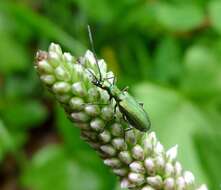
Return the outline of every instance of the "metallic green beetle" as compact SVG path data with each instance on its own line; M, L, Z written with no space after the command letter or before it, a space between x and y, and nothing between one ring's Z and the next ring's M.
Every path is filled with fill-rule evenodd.
M91 82L95 85L107 91L110 97L111 100L113 97L116 102L116 107L117 105L120 111L123 115L124 119L129 122L132 126L141 131L144 132L148 131L150 129L151 123L148 115L141 104L136 101L127 91L121 91L116 85L112 84L108 85L103 82L100 80L95 79Z
M93 78L92 83L96 86L108 92L111 101L112 97L114 99L116 103L116 109L117 105L119 109L122 114L124 119L129 122L131 126L143 132L145 132L149 130L151 125L151 123L148 115L144 109L142 104L138 103L126 90L120 90L115 84L115 77L113 84L111 83L106 79L102 79L102 77L97 58L95 52L93 44L93 41L90 28L88 25L89 36L93 51L95 56L96 64L98 68L99 74L99 78L89 70L88 70L91 74Z

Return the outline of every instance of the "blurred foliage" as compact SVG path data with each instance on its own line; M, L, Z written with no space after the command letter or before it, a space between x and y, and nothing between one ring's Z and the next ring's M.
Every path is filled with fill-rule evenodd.
M0 34L1 38L0 49L0 178L0 189L9 190L9 184L16 182L14 189L21 189L46 190L52 187L56 190L119 190L116 179L102 163L98 157L79 136L79 130L70 123L63 112L49 94L45 93L33 68L34 56L37 49L46 49L51 41L57 42L66 50L77 56L81 55L90 46L86 27L89 22L92 27L97 55L105 59L112 70L117 74L119 86L131 86L131 91L139 100L144 102L153 124L152 130L156 131L163 144L168 148L175 144L179 144L180 150L179 158L186 169L193 171L199 181L208 183L212 189L219 189L221 176L220 170L221 116L221 21L221 0L197 0L193 1L169 0L69 0L59 0L55 1L45 0L36 1L32 0L17 1L9 0L0 0ZM8 172L5 168L12 155L16 167ZM14 181L10 182L12 176L16 176Z

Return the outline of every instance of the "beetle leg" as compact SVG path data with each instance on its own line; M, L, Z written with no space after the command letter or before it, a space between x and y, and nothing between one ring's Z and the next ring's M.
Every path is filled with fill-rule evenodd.
M123 88L122 91L126 91L127 92L129 88L128 86L127 86Z
M139 105L143 108L144 108L144 103L140 102L139 101Z
M132 130L133 128L134 127L129 127L127 128L123 131L127 132Z

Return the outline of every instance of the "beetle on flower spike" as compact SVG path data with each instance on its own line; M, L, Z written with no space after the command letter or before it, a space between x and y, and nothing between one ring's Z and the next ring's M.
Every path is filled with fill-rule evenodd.
M96 76L92 71L88 70L92 77L92 81L91 82L96 86L104 90L109 94L110 98L111 99L109 100L114 99L116 103L115 108L118 107L123 116L124 119L129 122L131 126L143 132L147 132L150 128L151 124L149 117L147 113L144 109L142 104L138 103L127 91L126 89L122 90L119 89L115 84L115 77L112 84L107 80L111 78L102 78L102 75L99 66L97 58L95 52L93 44L92 34L91 33L90 26L88 26L89 37L92 48L93 53L94 53L96 64L98 68L99 73L99 77ZM132 128L127 129L128 130Z

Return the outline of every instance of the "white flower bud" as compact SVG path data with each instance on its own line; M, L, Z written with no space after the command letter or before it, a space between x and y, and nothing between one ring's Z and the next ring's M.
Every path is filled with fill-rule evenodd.
M133 147L132 152L132 157L137 160L143 160L144 158L144 151L142 147L139 145L137 145Z
M165 168L165 176L168 177L173 175L174 173L174 168L172 164L170 163L166 163Z
M53 86L53 91L58 94L64 94L69 92L71 88L70 84L65 82L56 82Z
M119 168L121 165L121 161L119 159L115 158L110 158L112 159L106 159L104 160L104 164L113 168Z
M176 185L178 190L184 190L185 186L185 181L183 177L178 177L176 181Z
M112 119L113 117L113 108L110 106L106 106L102 108L101 111L101 116L104 120L108 121Z
M176 161L175 165L174 166L176 176L180 176L182 173L182 164L181 166L180 162Z
M87 50L84 56L85 58L91 65L92 66L96 64L96 60L94 54L89 50Z
M113 172L117 175L122 177L127 175L128 171L126 168L122 168L118 169L113 169Z
M72 97L69 103L69 104L71 108L72 109L78 111L82 110L83 108L84 103L83 99L77 97L73 97L73 99Z
M123 150L127 148L127 146L124 140L125 139L120 138L116 138L112 140L112 145L118 150Z
M165 161L163 157L161 156L157 156L155 159L156 168L158 172L160 172L164 169L165 165Z
M77 82L73 84L72 87L72 93L77 96L83 97L87 95L87 92L84 86L81 82Z
M51 50L48 54L48 56L50 60L50 62L53 67L57 67L59 65L60 57L61 59L60 55L52 51Z
M121 188L131 188L135 187L135 184L133 184L127 179L129 178L123 178L121 181Z
M96 89L98 88L90 88L88 91L88 97L89 95L88 99L89 97L89 102L96 102L100 95L98 90Z
M43 61L39 61L37 64L38 69L42 72L48 74L54 73L53 72L53 67L45 60L41 60Z
M77 113L73 112L75 113L71 113L71 117L74 121L79 122L86 122L90 119L88 115L83 112L75 112Z
M108 130L104 130L103 132L99 134L99 136L100 140L104 143L108 143L111 139L111 135L109 131Z
M131 171L137 173L144 173L145 170L142 164L142 162L136 161L132 162L129 166Z
M163 153L164 152L164 148L162 144L159 142L157 142L155 148L154 146L154 150L155 154L159 155Z
M100 106L94 105L86 105L85 108L85 112L89 115L94 117L95 116L99 115L100 112L99 107Z
M112 129L110 129L113 136L119 137L123 135L123 132L121 124L117 123L114 123L110 128Z
M63 55L64 61L72 63L71 62L73 61L73 57L69 52L65 52Z
M142 190L156 190L150 186L146 186L141 189Z
M62 51L61 47L57 44L53 43L51 43L49 47L49 52L53 52L59 55L62 55Z
M104 131L103 130L105 126L105 125L104 121L98 118L96 118L90 122L90 125L92 129L98 132L100 131Z
M121 161L127 164L130 164L132 162L132 158L129 152L127 151L122 151L119 153L119 157Z
M116 152L116 150L110 145L102 145L100 148L103 152L110 156L115 156Z
M187 172L184 172L184 179L187 185L190 185L194 183L195 179L194 175L189 171L185 171Z
M43 75L41 76L40 77L40 78L44 83L48 85L52 85L55 81L55 77L52 75Z
M150 175L154 175L155 173L155 165L153 159L149 158L147 158L146 160L145 158L144 165L147 170L147 173Z
M207 186L205 184L201 185L198 189L197 187L197 190L208 190Z
M163 183L162 179L158 174L157 176L151 177L147 177L147 183L153 187L157 189L160 189L162 187Z
M128 176L129 180L134 183L138 185L142 185L145 181L144 175L143 175L139 173L135 173L131 172Z
M68 103L71 97L70 95L66 94L62 95L56 95L57 100L62 103Z
M71 77L69 73L61 66L58 66L55 70L55 75L58 80L66 81L70 81Z
M173 161L176 159L178 150L178 145L176 145L170 149L166 152L166 155L168 159L168 161L172 162Z
M129 130L131 131L125 132L125 139L128 144L135 145L137 141L136 134L135 136L134 130Z
M157 140L155 132L151 132L149 135L149 138L151 142L151 145L152 143L154 147L157 143Z
M173 178L168 178L164 180L164 189L167 190L174 190L175 186L175 182Z

